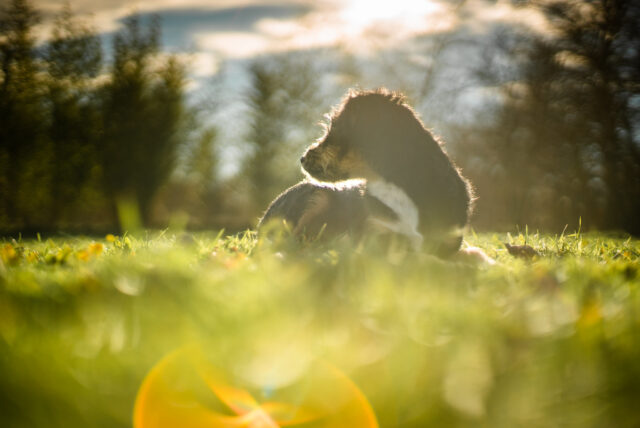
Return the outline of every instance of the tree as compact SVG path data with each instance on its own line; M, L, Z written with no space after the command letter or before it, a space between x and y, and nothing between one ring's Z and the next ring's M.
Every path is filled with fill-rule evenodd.
M253 206L250 210L257 216L277 194L300 178L298 159L305 147L313 141L315 130L319 135L319 130L308 125L316 123L321 117L322 105L319 101L316 73L310 60L302 55L290 54L269 58L262 58L255 60L250 69L253 85L249 100L252 113L248 140L251 144L251 153L244 165L244 174L249 178L251 199Z
M541 7L558 33L558 37L551 42L563 70L557 75L557 82L574 83L568 87L575 109L580 113L583 124L588 131L581 142L583 146L593 145L602 158L602 177L607 189L607 205L611 208L607 211L603 226L623 228L634 233L640 233L640 139L638 135L640 128L640 106L637 101L640 94L640 31L640 3L630 0L593 0L588 2L573 0L541 2Z
M126 20L124 29L115 36L113 44L114 55L110 79L104 90L104 136L100 149L101 164L104 172L104 185L107 195L112 199L114 208L121 202L131 203L137 206L143 221L148 224L152 199L160 186L168 177L174 166L177 149L181 141L180 134L184 111L183 91L185 80L184 69L173 56L163 61L160 67L154 67L154 61L158 61L160 28L158 21L153 21L145 32L139 16L132 16Z
M192 138L190 150L184 164L186 173L183 181L184 185L191 192L183 191L183 195L190 193L191 199L183 203L181 209L188 209L190 225L198 227L210 226L216 223L223 210L223 200L221 196L221 187L218 181L218 158L216 154L217 134L216 128L210 127L195 133ZM220 227L220 223L215 225Z
M48 149L44 134L46 118L42 99L43 95L38 74L38 64L35 57L33 28L39 21L39 15L27 0L12 0L7 8L1 11L0 20L0 217L2 223L22 226L37 223L41 218L42 206L46 207L48 198L46 185L51 177L47 177Z
M548 16L552 35L501 35L501 41L488 57L507 57L516 73L501 73L489 65L482 71L486 84L500 84L504 102L495 111L494 124L465 131L463 138L469 139L466 163L478 188L479 210L509 207L501 215L503 220L542 227L558 228L581 217L584 224L601 228L618 228L640 234L640 205L639 106L637 102L640 92L640 37L637 23L640 18L640 5L626 0L560 1L537 1L537 7ZM498 83L492 79L499 75L508 77ZM494 222L500 215L490 214Z
M557 98L557 83L554 78L560 70L551 50L543 43L532 41L529 36L501 34L490 58L500 57L507 53L519 67L517 73L496 72L489 67L483 70L485 82L497 75L507 76L510 81L502 82L501 91L504 101L481 121L488 125L475 125L473 130L459 128L457 139L464 143L466 149L460 153L460 160L477 188L479 197L477 204L479 222L492 227L516 224L557 229L570 222L577 221L582 212L592 211L595 198L588 179L577 179L586 173L584 164L580 162L575 136L565 122L568 98Z
M48 132L52 147L52 174L51 193L53 202L50 223L57 224L66 213L73 210L81 192L91 180L91 176L96 167L96 147L101 128L100 113L93 86L93 79L100 73L102 56L100 40L94 30L75 19L68 4L56 19L51 37L44 50L44 54L48 75L48 93L50 124Z
M204 130L200 135L187 161L188 174L201 193L205 194L209 194L214 191L218 169L217 162L217 157L215 153L215 146L217 135L215 127Z

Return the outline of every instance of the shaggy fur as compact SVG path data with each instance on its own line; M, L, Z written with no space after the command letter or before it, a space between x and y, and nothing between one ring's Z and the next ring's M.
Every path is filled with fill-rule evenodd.
M362 181L335 183L320 183L312 179L303 181L291 187L283 192L270 204L258 225L259 230L263 229L265 225L273 221L285 220L295 235L303 236L314 239L320 236L331 237L347 234L358 239L375 224L371 221L387 221L392 222L396 217L393 211L377 199L366 194L366 183Z
M299 232L308 224L326 221L327 231L348 232L365 220L368 224L381 225L391 231L406 235L423 250L447 257L459 250L462 240L462 232L468 221L472 198L469 184L460 174L438 142L399 95L382 90L371 92L351 92L330 116L330 121L324 136L308 148L301 159L303 170L314 180L333 183L349 179L364 179L366 183L354 193L353 189L341 190L336 186L304 182L285 192L272 203L261 222L268 218L283 217L295 225L294 231ZM323 195L322 214L305 216L311 209L289 209L289 206L305 206L310 203L313 195ZM380 201L387 208L381 219ZM378 207L372 211L373 200L378 200ZM337 216L341 222L331 224ZM351 217L350 209L358 214ZM389 222L389 210L393 219Z
M344 186L324 185L307 181L303 181L291 187L278 196L270 205L258 225L259 230L269 222L275 219L285 220L292 229L294 234L316 238L321 232L327 236L335 236L345 233L359 236L368 216L367 210L364 202L364 185L361 183L350 186Z

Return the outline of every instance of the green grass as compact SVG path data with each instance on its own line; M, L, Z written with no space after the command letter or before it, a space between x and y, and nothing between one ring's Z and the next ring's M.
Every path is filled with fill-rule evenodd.
M453 427L640 427L640 240L577 233L563 236L484 234L468 236L468 242L482 248L499 262L494 266L476 267L368 244L354 249L340 241L316 247L295 248L288 243L255 242L251 234L233 237L211 234L176 234L166 232L145 236L11 241L0 242L0 415L3 427L131 427L136 393L148 371L167 354L186 345L200 344L213 362L241 386L261 395L296 382L305 377L305 363L314 358L330 363L356 383L372 405L380 426ZM506 252L503 242L532 245L541 255L531 260L516 259Z

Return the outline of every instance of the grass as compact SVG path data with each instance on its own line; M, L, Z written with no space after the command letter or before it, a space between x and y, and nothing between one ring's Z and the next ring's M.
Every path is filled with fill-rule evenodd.
M234 415L233 405L208 390L189 367L192 354L204 355L204 364L220 372L226 383L249 393L260 403L276 400L335 409L339 400L338 383L353 395L352 381L369 403L380 426L453 427L640 427L640 241L592 233L555 236L474 234L467 239L499 261L496 266L476 267L368 244L354 249L340 241L317 247L294 248L287 242L256 242L252 234L229 237L212 234L174 234L168 231L144 236L8 241L0 243L0 409L4 427L131 427L137 392L153 366L177 349L179 354L163 370L178 379L165 395L186 394L211 412ZM506 252L503 242L531 245L541 254L531 260L516 258ZM317 361L336 370L332 381L319 382ZM339 426L320 419L302 426ZM165 408L159 405L154 408L161 415Z

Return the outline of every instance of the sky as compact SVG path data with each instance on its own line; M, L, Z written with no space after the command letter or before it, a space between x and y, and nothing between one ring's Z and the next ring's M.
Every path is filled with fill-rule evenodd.
M464 26L467 30L481 32L500 22L519 22L532 27L541 27L541 21L537 16L514 8L508 0L500 0L489 3L483 0L219 0L162 0L140 1L114 0L34 0L36 7L43 12L45 19L40 31L43 38L49 33L51 18L68 2L75 13L88 19L100 33L109 34L119 29L125 17L135 12L145 15L158 14L162 21L164 49L188 56L192 76L200 77L214 74L221 62L228 59L248 58L265 53L339 46L343 49L366 53L374 53L379 50L402 46L416 37L455 31Z

